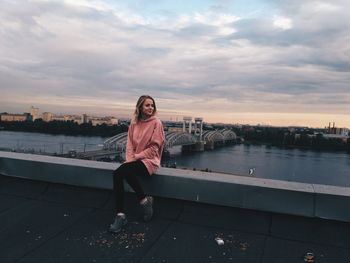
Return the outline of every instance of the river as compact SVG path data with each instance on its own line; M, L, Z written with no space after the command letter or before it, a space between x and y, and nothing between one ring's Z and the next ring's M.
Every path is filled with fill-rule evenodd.
M252 145L236 144L204 152L187 154L182 154L181 149L177 147L171 150L171 158L164 160L164 163L176 164L177 167L186 167L186 169L191 169L202 170L207 169L213 171L240 175L291 181L310 183L344 186L350 187L350 154L343 152L326 152L298 149L289 149L259 145ZM106 138L95 137L53 135L34 133L18 132L0 131L0 148L14 149L23 151L27 149L50 153L59 153L66 152L73 149L78 151L99 149Z

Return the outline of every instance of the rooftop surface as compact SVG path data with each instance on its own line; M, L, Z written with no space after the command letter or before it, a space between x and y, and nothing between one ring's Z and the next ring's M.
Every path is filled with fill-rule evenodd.
M112 191L64 185L4 176L0 175L0 262L36 262L76 262L137 262L141 263L156 262L226 262L292 263L304 262L304 255L308 252L314 252L316 263L350 262L350 223L243 209L224 207L180 200L155 197L155 217L150 223L143 223L140 219L135 194L127 193L126 204L129 223L123 232L117 235L108 232L108 226L112 222L114 214L113 209L114 205ZM219 245L215 238L222 238L224 245Z

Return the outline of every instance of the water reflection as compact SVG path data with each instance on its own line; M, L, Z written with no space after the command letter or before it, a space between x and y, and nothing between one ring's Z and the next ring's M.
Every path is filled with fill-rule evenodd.
M350 186L350 160L350 155L342 152L317 152L309 150L291 149L286 149L274 147L266 147L262 145L253 145L247 146L242 144L240 145L235 145L200 153L182 155L180 148L171 150L171 160L177 163L177 167L193 167L198 170L202 170L208 168L214 171L235 174L245 176L249 176L249 172L251 168L255 168L253 176L257 177L299 182L325 184L344 186Z

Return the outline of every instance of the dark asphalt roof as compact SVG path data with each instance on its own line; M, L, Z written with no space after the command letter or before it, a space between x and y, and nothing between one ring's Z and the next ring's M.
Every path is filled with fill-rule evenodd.
M141 222L134 194L127 194L126 204L129 223L125 230L117 236L106 231L113 218L113 198L112 191L78 187L0 176L0 262L36 262L75 262L141 262L229 262L290 263L305 262L303 257L306 252L312 252L316 255L315 262L324 263L350 262L350 224L341 222L242 209L223 207L179 200L155 197L155 217L150 223ZM224 245L218 245L215 238L222 238Z

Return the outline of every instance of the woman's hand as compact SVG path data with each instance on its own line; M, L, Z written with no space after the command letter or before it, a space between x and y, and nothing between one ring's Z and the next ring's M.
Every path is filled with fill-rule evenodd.
M125 163L132 162L137 160L133 154L129 159L124 162Z

